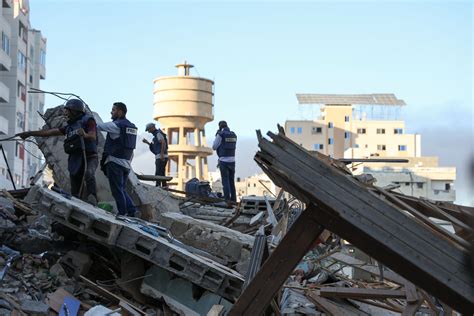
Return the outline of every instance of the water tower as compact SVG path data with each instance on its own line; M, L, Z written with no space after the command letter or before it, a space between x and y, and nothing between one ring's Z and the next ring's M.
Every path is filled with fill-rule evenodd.
M204 78L190 76L190 70L193 66L185 61L177 65L178 71L178 76L160 77L154 80L154 119L158 121L163 131L167 134L169 145L169 161L166 174L174 177L172 183L176 184L176 189L183 190L185 182L195 177L201 180L208 180L208 170L207 157L212 154L212 149L206 146L204 125L213 120L213 91L214 81Z

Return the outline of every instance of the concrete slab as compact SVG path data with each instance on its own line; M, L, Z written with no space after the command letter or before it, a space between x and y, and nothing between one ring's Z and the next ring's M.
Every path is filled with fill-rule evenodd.
M118 220L111 214L75 198L68 199L62 195L45 188L34 186L28 194L28 200L35 201L32 206L39 211L48 214L54 220L100 243L120 248L136 255L170 272L223 297L233 301L240 295L243 283L243 278L241 274L218 263L190 252L175 244L170 240L144 231L143 228L149 228L150 223L143 221L130 219Z

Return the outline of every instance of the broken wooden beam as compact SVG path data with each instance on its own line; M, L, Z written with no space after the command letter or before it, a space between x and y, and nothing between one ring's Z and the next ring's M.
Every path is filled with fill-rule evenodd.
M471 270L468 254L458 248L450 242L433 233L432 229L421 224L403 212L400 208L373 194L364 186L350 176L333 167L332 164L313 156L304 149L283 135L275 135L269 132L272 142L260 136L259 141L260 150L254 158L264 172L272 179L275 184L298 198L307 204L317 205L318 212L316 220L333 232L350 242L363 251L413 283L424 289L461 312L470 313L474 312L474 275Z
M398 298L406 298L406 292L402 290L382 289L357 288L339 287L324 287L319 289L320 296L325 297L345 298L358 299L375 299Z
M291 229L284 237L250 283L245 289L240 296L228 315L261 315L269 304L274 296L287 279L290 274L304 255L308 252L315 241L324 229L315 219L318 211L314 207L304 210L294 224Z

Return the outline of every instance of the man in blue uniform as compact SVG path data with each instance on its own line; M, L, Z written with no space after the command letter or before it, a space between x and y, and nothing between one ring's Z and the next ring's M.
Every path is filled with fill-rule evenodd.
M84 105L82 101L78 99L69 99L63 108L68 119L67 125L61 128L56 128L45 130L23 132L15 135L25 139L31 136L48 137L65 135L64 145L64 149L68 155L68 170L70 174L71 194L76 197L80 198L84 197L85 200L95 205L97 204L97 197L95 173L98 165L96 122L93 116L86 114ZM83 189L85 181L85 190Z
M227 201L231 201L236 202L236 194L234 178L235 176L235 153L236 149L237 135L228 128L226 121L219 121L219 129L216 134L216 137L213 144L213 149L216 150L218 157L218 164L220 171L224 194L224 199Z
M145 138L143 140L144 143L149 145L150 150L155 156L155 175L165 176L165 171L168 160L168 146L167 137L165 133L161 129L157 129L155 123L148 123L146 126L145 131L153 135L153 139L151 143ZM166 181L156 181L156 186L167 187Z
M136 208L125 189L127 179L131 169L131 162L133 155L133 151L136 147L137 127L126 118L127 108L125 104L121 102L115 102L112 107L111 116L112 122L101 123L97 125L97 130L107 132L103 156L101 160L101 168L105 173L109 181L111 191L117 205L119 215L135 216Z

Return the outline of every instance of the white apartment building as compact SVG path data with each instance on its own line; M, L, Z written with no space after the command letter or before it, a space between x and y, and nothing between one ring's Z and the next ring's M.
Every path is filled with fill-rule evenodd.
M3 0L0 9L0 26L1 38L0 61L0 137L11 136L21 131L38 129L44 124L38 112L43 113L44 103L44 94L28 93L31 88L39 88L40 80L45 79L46 40L39 31L32 28L29 19L29 10L28 1L16 0ZM41 151L31 142L1 142L3 145L16 187L20 188L29 184L29 178L37 173L42 164L42 158ZM6 170L6 165L2 155L0 153L0 188L12 189L13 186Z
M417 134L406 134L404 121L400 119L401 108L406 105L404 101L398 99L392 94L340 95L306 94L297 94L299 103L316 106L320 112L320 116L313 120L287 120L285 124L285 130L288 137L308 150L316 151L334 158L403 158L408 159L409 163L374 163L352 164L354 174L365 173L372 174L377 180L377 185L382 187L391 184L399 185L398 192L418 197L424 197L436 200L455 201L454 183L456 175L456 169L452 167L438 167L438 157L421 157L421 136Z

